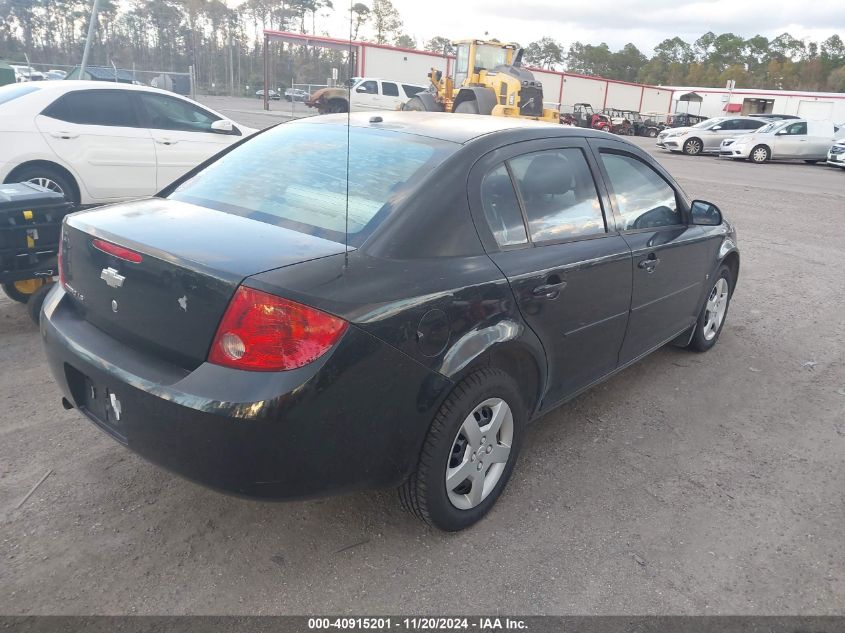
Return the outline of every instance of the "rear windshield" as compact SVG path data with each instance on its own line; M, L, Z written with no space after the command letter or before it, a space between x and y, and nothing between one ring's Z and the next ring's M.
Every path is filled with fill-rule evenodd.
M339 242L344 242L348 208L348 241L353 246L359 245L401 200L406 192L460 146L456 144L392 131L327 124L294 124L280 125L245 142L179 186L169 197L175 199L285 227ZM349 150L349 177L347 186L347 146Z
M28 84L14 84L0 87L0 105L4 104L18 98L34 92L40 89L40 86Z

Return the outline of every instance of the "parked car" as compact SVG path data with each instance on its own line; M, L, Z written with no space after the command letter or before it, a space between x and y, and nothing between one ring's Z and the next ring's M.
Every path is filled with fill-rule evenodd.
M311 95L305 90L292 88L285 90L284 96L285 100L290 102L297 101L306 101Z
M828 151L826 163L829 165L845 169L845 141L837 141Z
M764 163L770 160L793 159L803 160L809 164L827 160L828 151L833 143L845 135L845 129L839 128L829 121L785 120L773 122L750 134L734 139L724 139L720 149L720 156L736 159L746 159L756 163Z
M44 73L45 80L64 80L67 74L65 71L59 70L49 70Z
M151 195L230 144L254 132L185 97L153 88L106 82L67 80L0 86L0 182L33 182L63 194L70 201L83 204L104 203Z
M427 90L426 86L384 80L375 78L361 78L349 89L342 87L329 87L318 90L305 101L306 105L317 109L320 114L346 112L350 111L350 100L351 98L351 112L382 110L399 110L408 99L420 92Z
M71 214L63 228L60 283L45 300L41 326L50 366L68 407L75 407L98 427L139 454L186 477L221 490L262 498L301 498L363 488L399 487L404 505L427 523L449 531L465 528L487 514L509 479L529 422L669 342L705 352L719 340L740 268L734 230L712 203L690 201L670 175L645 152L627 141L597 131L487 116L395 112L376 116L357 114L311 117L269 128L185 176L153 198ZM353 172L347 172L347 143L354 148Z
M276 91L272 89L268 89L268 100L281 100L281 95ZM259 98L259 99L263 99L264 95L264 91L265 90L261 89L255 92L255 96Z
M10 64L10 65L15 72L16 82L21 83L28 82L41 81L45 80L45 75L39 71L30 66Z
M658 134L656 143L659 147L676 152L681 152L692 156L708 153L719 154L722 140L756 130L767 123L763 120L746 117L721 117L706 120L691 127L667 129Z

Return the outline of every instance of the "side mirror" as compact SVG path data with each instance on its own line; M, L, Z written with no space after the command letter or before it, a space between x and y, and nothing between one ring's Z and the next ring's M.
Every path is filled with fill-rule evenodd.
M718 131L722 129L722 126L718 125L711 128L711 131Z
M226 119L222 119L212 122L211 126L211 130L219 133L228 134L233 131L233 125L231 121Z
M717 206L705 201L697 200L692 202L691 209L692 222L694 225L713 226L718 226L722 224L723 220L721 212Z
M367 92L367 88L363 85L356 88L356 92L359 93L365 93Z

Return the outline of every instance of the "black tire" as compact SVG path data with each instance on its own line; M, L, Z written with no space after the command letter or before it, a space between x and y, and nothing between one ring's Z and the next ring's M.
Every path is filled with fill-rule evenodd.
M33 295L40 289L42 284L40 284L30 290L22 288L21 285L32 282L38 282L47 283L42 279L35 279L31 280L22 280L19 282L7 282L2 284L3 291L9 298L17 302L26 304Z
M457 531L467 528L483 518L493 506L509 480L519 453L526 416L524 404L516 384L510 376L501 370L486 368L469 375L456 386L441 406L434 418L423 445L416 470L399 489L400 500L404 508L429 525L445 531ZM450 501L446 486L446 470L459 434L465 421L475 408L490 398L500 398L510 407L513 418L513 434L509 455L497 482L479 504L468 509L459 509Z
M26 304L28 313L31 319L36 325L40 325L40 315L42 306L48 293L52 288L52 284L45 284L39 288L36 292L32 294Z
M650 138L656 138L658 135L658 130L655 128L649 128L647 131L646 135Z
M698 318L693 335L688 347L694 351L701 352L705 352L709 350L715 345L718 340L727 318L733 291L733 282L731 272L728 267L723 265L719 270L714 280ZM705 330L705 327L708 320L708 304L721 279L727 283L727 294L724 305L724 313L713 336L709 338Z
M749 160L756 164L762 164L768 162L771 157L771 151L766 145L758 145L753 148L749 154Z
M18 170L13 171L5 180L6 183L19 182L35 182L37 185L39 180L45 179L55 184L55 187L49 186L47 187L53 190L62 193L67 201L78 204L79 200L78 190L74 183L64 174L57 169L46 165L31 165Z
M418 96L413 96L407 101L403 104L402 109L404 111L427 111L424 101Z
M327 105L326 111L329 113L346 113L349 109L348 104L345 100L339 99L331 99Z
M459 103L453 110L454 113L479 114L479 110L477 102L473 100L466 100Z
M697 156L701 154L703 149L703 143L700 139L696 138L691 138L686 141L683 146L683 153L690 156Z

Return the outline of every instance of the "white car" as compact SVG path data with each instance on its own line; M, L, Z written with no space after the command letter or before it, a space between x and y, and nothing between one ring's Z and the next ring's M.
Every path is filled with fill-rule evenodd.
M34 81L42 81L46 79L44 74L30 66L10 64L15 73L16 82L20 83Z
M158 89L111 82L64 80L17 84L0 87L0 183L31 181L64 194L69 201L84 204L98 204L152 195L197 165L231 144L254 132L187 98Z
M352 112L378 110L397 110L415 94L427 90L425 86L403 83L372 78L361 78L350 90Z
M790 159L803 160L808 163L817 163L827 159L829 149L834 142L845 135L845 130L828 121L789 119L773 122L752 133L733 139L725 139L721 144L719 153L721 157L748 160L757 163L764 163L770 160Z
M827 154L826 164L844 169L845 169L845 141L839 141L830 148Z

